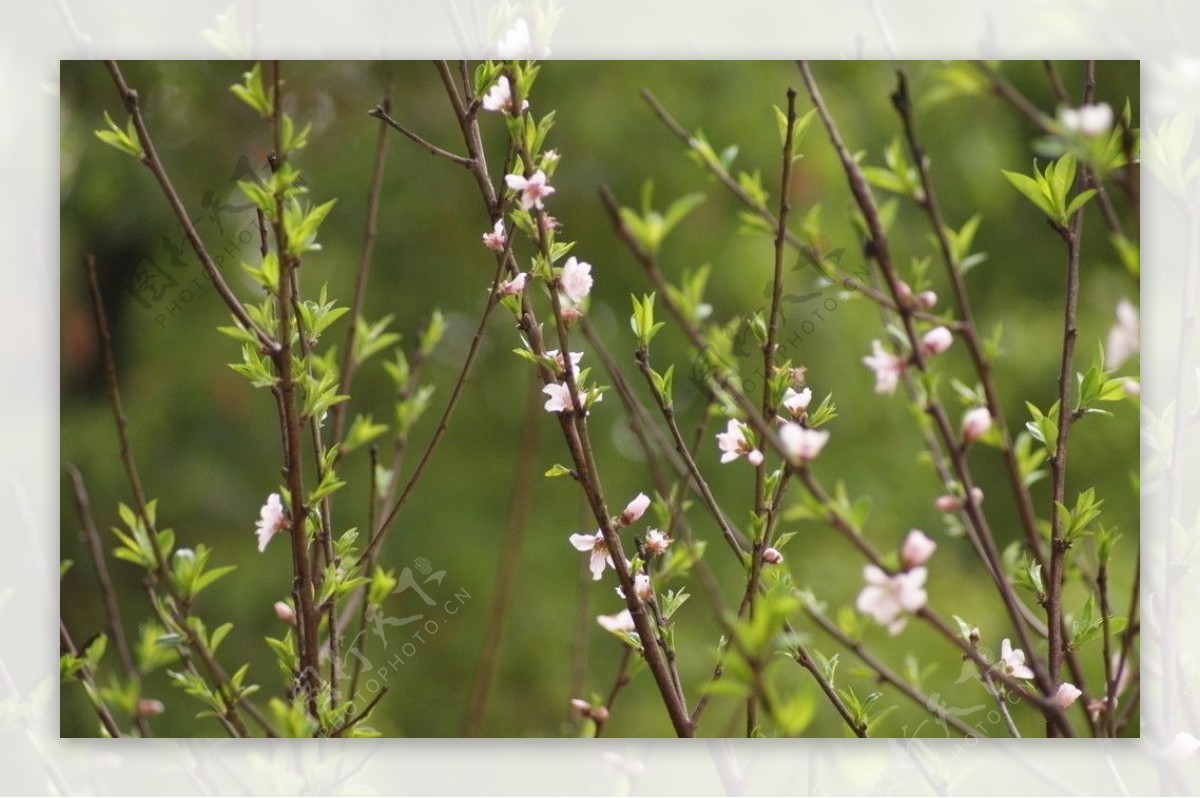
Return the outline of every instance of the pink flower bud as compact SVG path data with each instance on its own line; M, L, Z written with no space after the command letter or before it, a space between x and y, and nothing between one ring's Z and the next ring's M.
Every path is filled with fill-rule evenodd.
M160 701L155 699L143 698L137 701L136 712L139 717L148 717L160 715L165 711L165 705Z
M782 563L784 559L783 555L775 547L767 547L762 553L762 559L765 564L776 565Z
M919 293L916 298L917 306L923 310L929 310L936 306L938 299L937 294L931 290L927 290Z
M928 331L922 338L922 347L925 353L929 355L935 355L943 353L950 347L953 342L953 336L950 330L943 326L938 326Z
M1055 697L1056 702L1060 708L1065 709L1070 706L1082 695L1082 691L1074 685L1070 683L1065 682L1060 684Z
M561 315L565 324L569 325L579 320L582 316L582 312L577 307L571 306L562 308Z
M750 464L756 467L760 466L763 462L763 455L760 450L754 449L747 454L747 459Z
M945 513L954 513L961 509L962 503L958 497L950 494L945 494L935 499L935 506L938 511Z
M932 556L938 545L920 530L914 529L909 531L901 546L900 558L903 569L908 570L925 564Z
M589 716L591 712L592 708L590 703L582 699L577 698L573 698L569 701L571 708L585 716Z
M640 519L650 505L651 501L647 495L643 493L639 493L634 499L630 501L622 513L619 519L619 523L626 526L635 522Z
M963 501L960 497L950 494L945 494L935 499L935 508L944 513L953 513L962 509L964 505ZM982 504L984 496L983 490L976 486L971 489L971 495L976 505Z
M279 621L287 625L296 626L296 616L292 607L286 602L279 601L274 603L274 612Z
M897 285L897 298L902 306L907 306L911 305L913 298L912 290L910 285L904 281L900 280Z
M605 706L594 707L589 716L596 722L601 724L607 722L609 715L609 711Z
M992 417L988 408L982 406L971 409L962 418L962 438L965 443L971 443L981 438L992 427Z

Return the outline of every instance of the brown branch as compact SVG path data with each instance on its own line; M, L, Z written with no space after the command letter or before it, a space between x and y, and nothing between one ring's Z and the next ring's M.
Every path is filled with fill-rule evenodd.
M961 321L959 330L983 387L988 407L1000 436L1002 454L1028 545L1040 563L1045 563L1046 557L1031 497L1022 477L993 375L979 335L962 269L950 240L934 187L927 157L917 139L906 77L902 70L898 75L898 89L892 99L901 119L911 155L921 179L923 197L918 204L925 210L938 243L953 291L956 311Z
M152 172L186 236L211 282L240 325L255 336L265 351L269 352L277 350L279 345L270 338L269 334L256 324L230 289L197 233L190 217L172 184L158 156L141 113L138 93L127 84L116 62L111 60L105 62L126 108L131 117L144 154L142 161Z
M911 349L913 365L923 373L928 367L914 322L913 308L901 300L900 280L892 260L881 218L865 176L845 144L806 62L800 61L798 65L809 94L841 163L852 193L870 232L869 248L887 283ZM1044 693L1051 696L1055 688L1038 660L1019 602L1004 575L998 550L979 503L972 496L973 481L965 459L966 452L949 420L939 398L930 394L925 409L934 421L950 456L966 496L964 505L988 555L988 568L1023 648L1029 653L1031 666Z
M155 583L164 585L173 604L174 624L192 647L204 655L202 659L222 693L229 689L229 677L207 650L206 644L187 623L188 609L175 584L158 541L158 532L147 510L147 503L129 439L121 394L116 372L112 344L96 272L94 257L89 254L84 259L99 342L104 362L109 403L114 417L122 461L138 516L148 531L148 541L154 557L153 567L148 569L147 593L157 613L159 606ZM263 728L269 736L277 736L255 706L244 697L236 697L235 704L245 708ZM184 659L183 648L176 647ZM236 705L231 711L236 717Z
M469 168L472 166L472 160L447 151L429 142L401 125L391 117L383 106L378 106L367 113L371 116L376 117L414 142L432 154L445 159L457 165Z
M293 273L297 260L289 254L288 236L283 222L285 199L278 191L275 195L275 212L272 224L281 269L277 302L280 345L271 355L278 380L280 423L285 432L283 473L290 495L290 535L293 566L293 594L296 601L297 627L303 631L300 641L300 687L305 692L310 715L317 716L317 697L321 683L318 642L318 614L315 604L315 593L309 559L309 541L307 531L308 510L304 485L300 417L296 407L295 382L292 366L292 321ZM273 105L271 116L275 162L281 166L289 155L282 148L280 97L281 93L280 63L272 61Z

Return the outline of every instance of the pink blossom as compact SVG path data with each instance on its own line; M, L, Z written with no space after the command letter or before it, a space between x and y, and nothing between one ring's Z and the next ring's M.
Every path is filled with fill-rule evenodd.
M531 176L527 178L519 174L508 174L505 179L507 187L521 195L521 207L525 210L536 208L540 210L544 207L542 200L555 192L554 188L548 184L546 174L541 170L537 170Z
M634 592L640 601L645 602L649 602L653 596L653 591L649 576L644 573L639 573L634 576ZM616 587L616 592L621 598L625 598L624 590L620 587Z
M784 559L782 553L777 549L773 547L767 547L762 553L762 560L765 564L776 565L782 563Z
M500 252L505 249L507 242L507 237L505 229L504 220L501 218L495 222L492 232L484 233L482 239L484 246L491 250Z
M559 349L546 350L546 356L550 358L555 362L558 373L565 373L566 365ZM583 356L584 352L570 352L570 358L572 374L577 377L580 372L578 366Z
M569 537L569 542L578 550L584 552L590 552L589 568L593 575L594 580L600 580L606 563L609 567L615 567L602 533L598 531L593 535L581 534L574 534Z
M1072 684L1068 682L1063 682L1058 688L1055 697L1056 702L1061 709L1065 709L1070 706L1082 695L1082 691Z
M893 394L898 384L899 379L905 368L906 364L904 359L886 350L879 341L875 339L872 343L873 353L861 360L866 366L874 371L876 380L875 392L879 394Z
M1000 662L1002 673L1014 679L1034 679L1034 673L1026 664L1025 653L1020 649L1013 649L1009 639L1005 638L1002 642Z
M670 538L658 529L649 529L646 534L643 543L643 550L647 556L654 556L663 554L672 542Z
M544 405L545 410L549 412L568 412L574 410L569 385L553 382L544 386L542 392L549 396ZM580 391L580 400L586 405L590 402L600 402L603 398L603 393Z
M722 452L721 463L731 462L744 454L748 456L748 460L756 466L762 463L762 454L750 445L746 437L742 424L735 419L729 419L725 433L716 433L719 448Z
M795 423L789 422L780 427L779 435L784 450L790 459L801 462L808 462L817 457L827 442L830 435L828 431L809 429Z
M793 419L798 419L803 416L812 399L812 392L810 388L806 388L802 391L797 391L790 387L786 389L782 402L783 405Z
M603 615L597 616L597 622L606 630L610 632L617 633L622 632L632 634L636 634L636 628L629 610L625 609L614 615Z
M549 412L564 412L572 410L572 401L569 386L555 382L546 384L541 391L549 396L544 406L545 410Z
M643 493L639 493L634 499L630 501L622 513L619 520L621 525L628 525L633 523L640 519L650 505L651 501L647 495Z
M923 587L927 577L927 571L923 566L890 575L877 566L868 564L863 568L863 576L867 583L857 597L856 606L859 611L870 616L878 623L885 626L891 635L900 634L907 622L907 615L918 611L926 605L927 594Z
M566 261L559 274L559 283L563 291L571 301L577 304L583 300L591 291L593 284L591 273L592 266L585 262L579 261L573 256Z
M497 80L489 89L482 99L481 104L484 110L495 112L511 112L513 99L510 82L507 77L502 75ZM529 106L528 101L523 101L521 110L525 111Z
M502 297L511 296L521 293L526 287L528 276L526 272L520 272L512 279L501 283L499 287L499 293Z
M908 533L902 544L900 552L901 565L904 570L910 570L915 567L923 565L928 562L937 548L937 544L920 530L912 529Z
M263 552L272 537L280 531L289 526L280 497L279 493L271 493L260 511L260 519L256 523L256 532L258 539L258 552Z
M991 414L987 407L980 406L972 409L965 413L962 420L962 438L965 443L971 443L981 438L991 427L993 422Z
M931 290L926 290L918 294L916 298L917 306L923 310L930 310L937 305L938 298L937 294Z
M925 353L929 355L936 355L944 352L953 344L953 336L950 330L944 326L938 326L926 332L922 339L922 348Z

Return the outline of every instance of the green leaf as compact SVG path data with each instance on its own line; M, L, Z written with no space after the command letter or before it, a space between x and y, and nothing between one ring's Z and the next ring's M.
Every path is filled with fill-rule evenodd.
M1041 182L1023 174L1002 170L1004 175L1014 187L1039 208L1049 218L1056 219L1057 215L1055 207L1049 195Z
M107 144L140 160L145 159L145 153L133 125L132 118L128 122L127 127L123 130L113 121L106 111L104 117L109 129L94 131L97 138Z

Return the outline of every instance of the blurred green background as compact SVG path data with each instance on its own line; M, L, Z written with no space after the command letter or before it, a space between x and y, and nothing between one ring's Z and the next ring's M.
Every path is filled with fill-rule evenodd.
M94 138L106 110L123 125L125 114L103 64L64 61L61 74L61 457L83 471L104 539L129 493L120 464L81 263L85 252L97 254L133 443L147 493L159 499L160 524L175 528L180 545L212 545L213 564L239 567L198 599L195 610L212 628L229 619L236 625L219 652L228 667L247 661L261 699L280 693L280 675L261 637L282 633L271 604L289 594L290 569L285 541L258 555L252 530L262 501L279 483L278 431L272 399L229 370L239 346L214 330L229 318L189 250L172 266L179 229L148 170ZM778 196L778 134L771 105L784 105L787 87L801 88L800 111L810 108L792 62L546 62L532 97L535 113L558 112L547 146L563 155L549 207L596 276L590 318L649 402L633 365L628 296L649 286L610 228L596 190L604 183L626 204L635 205L644 180L654 179L657 206L690 191L709 197L668 241L661 256L669 278L702 264L714 266L708 297L719 321L761 308L773 258L768 236L739 232L736 203L691 162L637 94L647 86L690 131L701 127L716 149L738 144L737 169L762 170L765 186ZM408 629L392 629L386 650L372 636L366 653L391 688L370 722L385 735L452 736L459 734L488 621L515 474L530 367L510 353L518 338L504 311L496 313L464 399L420 487L389 537L381 561L398 570L423 558L446 577L426 588L439 603L465 594L454 616L432 607L440 629L404 657ZM972 95L918 107L918 127L949 224L984 215L974 249L989 255L967 278L982 328L1004 323L997 379L1011 427L1022 427L1026 399L1044 408L1054 400L1062 324L1063 246L1036 210L1003 180L1001 169L1029 172L1037 130L992 95ZM867 529L877 548L890 552L912 526L922 528L941 544L930 567L930 604L980 626L984 646L995 652L1009 626L967 541L948 538L932 501L940 486L916 455L922 444L902 398L876 396L861 358L882 331L874 308L822 288L838 307L811 326L813 304L785 305L785 330L804 339L786 353L805 366L817 397L832 390L840 412L816 473L874 501ZM586 559L566 542L571 532L591 531L576 484L539 475L567 455L552 418L541 412L532 516L524 533L513 603L482 733L501 737L572 734L568 698L608 692L621 646L593 621L622 607L609 581L580 583ZM448 395L484 302L494 259L479 243L488 221L470 176L396 135L390 143L366 318L392 314L410 352L413 333L436 305L450 318L449 333L422 380L438 385L431 409L414 435L413 451L422 451ZM339 199L301 273L307 295L327 281L331 296L348 305L360 249L377 123L367 115L394 76L393 116L450 151L462 149L456 125L433 65L426 63L285 63L285 107L297 120L314 122L309 147L295 158L316 200ZM238 240L251 214L206 207L245 204L233 181L241 158L258 167L270 145L268 128L227 90L250 65L236 62L129 62L122 69L139 95L160 156L212 253L226 252L226 277L244 299L258 294L235 260L255 260L257 243ZM1105 523L1122 531L1112 589L1121 614L1131 584L1138 542L1137 407L1125 401L1110 418L1090 417L1073 432L1067 497L1091 485L1105 501ZM815 64L815 74L850 146L876 166L900 127L889 100L896 64L843 62ZM851 272L862 264L845 178L819 125L811 127L791 186L795 221L820 201L824 231ZM1094 206L1085 223L1077 364L1088 363L1122 296L1137 301L1137 283L1121 267ZM798 532L783 567L837 611L861 589L860 559L831 529L804 521L781 526ZM956 683L962 664L949 646L917 623L895 638L866 622L869 646L902 673L908 659L938 666L924 685L954 708L989 704L973 679ZM652 484L613 394L591 416L599 463L613 507ZM61 555L77 563L61 584L62 616L79 640L102 630L101 603L63 473ZM693 701L711 671L719 632L702 590L689 584L694 597L677 615L682 679ZM671 734L651 678L643 671L617 700L607 735L651 736ZM981 447L970 460L1001 547L1021 534L999 456ZM161 670L147 678L144 692L168 705L152 726L162 736L221 732L216 722L192 720L200 705L170 687ZM920 210L903 203L890 238L898 262L933 255L930 273L945 308L951 296ZM753 489L752 470L741 463L721 468L711 434L698 459L733 518L744 526ZM368 457L360 450L344 460L335 527L365 526ZM350 409L390 420L390 386L378 356L359 372ZM688 515L733 603L743 591L736 564L700 507ZM1101 62L1096 95L1119 110L1128 97L1138 118L1138 63ZM927 715L885 686L879 707L898 705L878 729L883 735L942 735ZM179 283L146 309L122 286L131 268L147 257ZM148 615L137 568L110 561L130 636ZM1040 61L1003 64L1003 73L1048 113L1055 104ZM76 684L62 690L62 735L94 735L96 722ZM742 734L741 702L718 696L700 730L705 735ZM689 374L692 354L670 327L655 342L655 364ZM941 84L933 62L906 64L917 98ZM507 136L499 117L483 119L493 170L500 164ZM838 680L862 695L876 688L844 651ZM683 429L695 425L698 393L684 378L676 382ZM820 701L808 735L841 736L844 726ZM945 372L973 382L961 341L942 359ZM412 591L390 600L389 615L402 617L423 611ZM812 269L789 272L788 293L815 291ZM1066 85L1079 97L1083 65L1059 63ZM1093 684L1101 679L1099 644L1083 650ZM788 687L804 683L801 669L784 665L774 673ZM586 616L587 659L576 656L577 619ZM1021 729L1040 734L1039 717L1016 708ZM1047 514L1048 482L1033 488L1039 514ZM831 656L839 646L816 632L812 645ZM981 710L964 718L1002 736ZM1137 215L1115 197L1128 231ZM323 341L342 343L345 319Z

